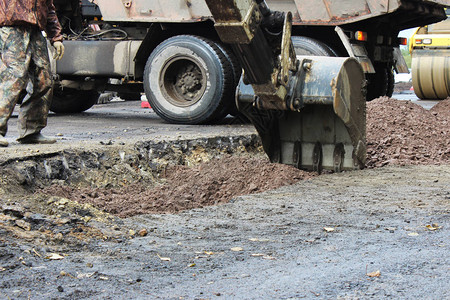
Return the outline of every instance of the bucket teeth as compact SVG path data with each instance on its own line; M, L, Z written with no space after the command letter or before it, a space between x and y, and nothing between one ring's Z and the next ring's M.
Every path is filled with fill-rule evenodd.
M298 168L320 172L327 170L338 172L363 168L365 163L366 148L364 140L353 142L347 128L343 122L334 112L331 106L312 106L305 108L302 112L278 111L260 111L247 103L240 103L240 109L254 124L261 138L265 152L272 162L288 164Z
M314 171L320 174L322 172L323 164L323 153L322 146L320 142L317 142L314 147L312 155L312 161L313 171Z
M333 156L334 171L336 172L340 172L343 170L343 166L345 155L345 149L343 144L341 143L337 143L339 144L336 144L334 149Z

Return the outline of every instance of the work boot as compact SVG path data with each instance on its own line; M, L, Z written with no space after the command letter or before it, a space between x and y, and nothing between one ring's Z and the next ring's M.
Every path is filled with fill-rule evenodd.
M22 138L17 139L18 142L24 144L51 144L56 143L56 139L44 136L39 132L24 137Z
M0 137L0 147L7 147L9 144L5 137L4 138L1 134Z

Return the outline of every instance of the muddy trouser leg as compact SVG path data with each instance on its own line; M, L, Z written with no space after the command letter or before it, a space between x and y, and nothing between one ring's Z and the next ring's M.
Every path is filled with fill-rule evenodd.
M30 50L31 48L31 60L29 70L29 76L30 80L27 89L28 94L27 95L20 106L19 119L19 132L20 138L36 133L39 133L47 124L47 120L51 98L51 90L52 82L50 70L50 65L47 46L47 42L39 30L36 29L31 32Z
M28 81L28 69L31 58L31 52L29 48L30 38L30 30L18 27L0 26L0 134L5 136L7 131L7 123L19 98L21 91L24 90Z

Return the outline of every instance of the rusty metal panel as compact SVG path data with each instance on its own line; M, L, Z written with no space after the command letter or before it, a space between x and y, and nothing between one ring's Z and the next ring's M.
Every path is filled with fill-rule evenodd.
M389 3L392 0L367 0L367 4L370 11L373 12L387 13L390 7L392 8L394 6ZM393 0L396 1L398 0Z
M438 4L446 6L450 6L450 0L419 0L415 1L411 0L318 0L314 1L308 0L266 0L271 9L285 11L291 11L294 17L293 22L296 25L339 25L354 22L387 14L396 11L403 5L414 7L421 4ZM420 14L420 8L413 12Z
M296 0L295 3L298 11L303 21L308 20L323 21L331 19L329 8L327 7L327 3L322 0L316 1L304 1Z
M427 1L397 0L317 0L313 1L309 0L265 0L271 9L282 11L291 11L293 15L293 23L296 25L339 25L371 18L393 12L399 8L403 3L429 3L440 4L446 6L450 6L450 0L431 0ZM204 0L90 0L100 6L104 21L143 22L195 22L207 19L212 19L212 15Z
M245 19L251 8L255 6L254 2L250 0L226 0L216 1L218 0L210 1L204 1L207 3L216 22L224 22L228 23L237 22L241 22L245 21Z
M106 21L142 22L192 22L199 21L210 18L211 14L205 2L201 0L176 0L172 1L156 0L119 0L115 1L107 0L93 0L100 7L103 18Z
M292 11L294 18L294 24L338 25L373 17L394 11L401 5L401 0L320 0L316 1L304 0L268 0L267 2L270 7L275 10ZM443 1L450 1L450 0L440 0Z

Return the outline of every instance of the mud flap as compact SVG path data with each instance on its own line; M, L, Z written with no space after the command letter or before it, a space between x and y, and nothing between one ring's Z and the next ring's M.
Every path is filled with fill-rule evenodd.
M308 57L298 56L302 67L291 90L291 95L287 99L286 107L293 109L284 111L256 109L257 99L254 95L252 87L241 82L238 89L237 98L238 107L253 123L261 137L264 149L271 161L292 165L302 169L313 170L320 172L324 169L336 171L359 169L364 167L366 159L366 121L365 80L364 73L359 63L353 58Z

